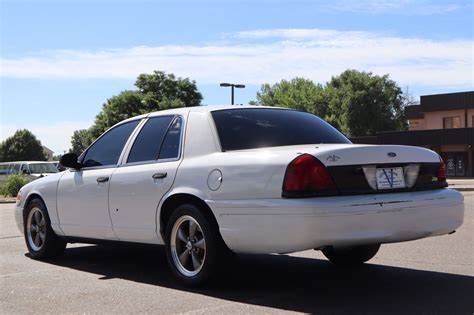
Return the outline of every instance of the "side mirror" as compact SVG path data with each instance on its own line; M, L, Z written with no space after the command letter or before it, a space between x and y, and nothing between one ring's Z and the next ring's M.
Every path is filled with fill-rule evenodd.
M22 174L29 175L30 173L27 169L23 169L22 172Z
M69 153L63 155L60 160L60 165L61 165L68 168L80 169L82 166L82 164L78 162L78 156L74 153Z

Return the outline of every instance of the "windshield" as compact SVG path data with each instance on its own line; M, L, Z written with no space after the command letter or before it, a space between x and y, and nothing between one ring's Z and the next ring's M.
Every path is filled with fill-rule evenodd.
M29 164L30 172L31 173L57 173L58 171L54 164L50 163L32 163L34 164Z
M216 126L223 151L250 149L280 146L310 144L335 143L352 143L337 130L323 120L313 114L291 110L262 108L245 108L241 109L222 110L211 112Z

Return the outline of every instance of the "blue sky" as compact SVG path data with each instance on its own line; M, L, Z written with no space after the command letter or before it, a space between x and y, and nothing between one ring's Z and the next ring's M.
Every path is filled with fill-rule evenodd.
M348 68L371 71L377 74L387 73L403 87L415 95L473 90L473 7L470 1L386 0L284 1L271 0L255 1L108 1L42 1L0 0L1 39L0 98L1 139L8 137L18 128L27 128L33 131L43 143L58 153L68 149L72 130L89 127L106 99L124 89L132 89L135 78L140 73L161 70L196 80L206 104L224 104L229 102L229 90L218 87L219 82L229 81L246 84L248 88L236 91L236 102L243 103L253 100L260 85L300 76L322 83Z

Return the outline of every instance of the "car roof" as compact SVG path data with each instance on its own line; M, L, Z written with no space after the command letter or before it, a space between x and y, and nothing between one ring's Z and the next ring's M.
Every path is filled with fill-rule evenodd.
M242 109L260 109L264 108L271 109L289 109L287 108L268 106L246 105L202 105L200 106L186 107L156 111L141 115L130 118L123 121L118 124L139 119L142 119L147 117L151 117L167 115L185 115L191 112L209 112L221 110Z
M7 162L1 162L0 165L9 164L19 164L26 163L24 164L35 163L53 163L56 161L11 161Z

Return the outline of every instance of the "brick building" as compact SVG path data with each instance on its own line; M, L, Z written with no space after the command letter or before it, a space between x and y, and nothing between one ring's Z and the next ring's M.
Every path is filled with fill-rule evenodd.
M355 143L390 144L412 145L429 148L439 153L446 162L448 177L474 177L474 91L465 92L420 96L420 105L406 106L405 115L408 121L409 131L396 131L380 132L376 136L364 137L358 137L351 140Z

